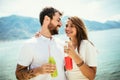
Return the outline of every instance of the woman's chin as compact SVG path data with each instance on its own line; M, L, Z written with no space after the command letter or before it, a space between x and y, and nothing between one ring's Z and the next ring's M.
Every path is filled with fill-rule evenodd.
M67 36L68 37L70 38L71 37L68 33Z

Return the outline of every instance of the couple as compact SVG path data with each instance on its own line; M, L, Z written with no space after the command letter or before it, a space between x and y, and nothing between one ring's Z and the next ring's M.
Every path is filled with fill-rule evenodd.
M53 36L52 35L58 34L58 30L61 25L62 25L61 20L62 13L56 9L52 7L45 7L41 12L39 16L39 20L42 27L41 28L40 32L35 35L35 37L27 41L23 47L20 53L16 70L16 78L19 80L62 80L94 80L96 73L96 51L93 45L88 39L87 32L84 24L81 19L80 19L77 17L72 17L68 18L68 22L67 20L65 31L70 40L70 41L68 44L68 49L66 49L64 50L63 42L58 39L57 39ZM64 58L65 54L68 54L72 59L73 65L73 69L68 71L65 71L64 68ZM55 64L48 63L48 59L51 55L54 58L55 62ZM52 77L49 75L55 71L56 69L58 74L57 77L52 78Z

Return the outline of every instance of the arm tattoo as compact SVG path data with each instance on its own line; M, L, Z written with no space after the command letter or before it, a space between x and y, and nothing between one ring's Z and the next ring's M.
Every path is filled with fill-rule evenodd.
M30 70L29 71L28 66L22 66L18 64L17 63L16 74L16 78L19 80L28 80L36 76L34 70Z

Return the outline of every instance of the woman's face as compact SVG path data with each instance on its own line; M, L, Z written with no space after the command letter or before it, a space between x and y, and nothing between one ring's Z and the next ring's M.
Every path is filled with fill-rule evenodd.
M68 19L65 29L66 35L70 38L76 38L77 31L74 24L69 20Z

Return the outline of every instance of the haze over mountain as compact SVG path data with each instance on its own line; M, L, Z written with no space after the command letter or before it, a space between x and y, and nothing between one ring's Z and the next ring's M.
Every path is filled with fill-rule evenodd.
M39 29L40 31L40 27L39 20L35 18L30 17L26 17L15 15L10 15L12 16L2 17L0 19L0 40L11 40L26 39L32 37ZM101 30L112 29L116 28L120 28L120 20L118 21L108 21L104 23L99 22L95 21L84 20L85 24L89 31ZM68 17L66 16L65 15L62 19L63 25L60 29L59 33L62 34L64 34L64 30L65 22Z

